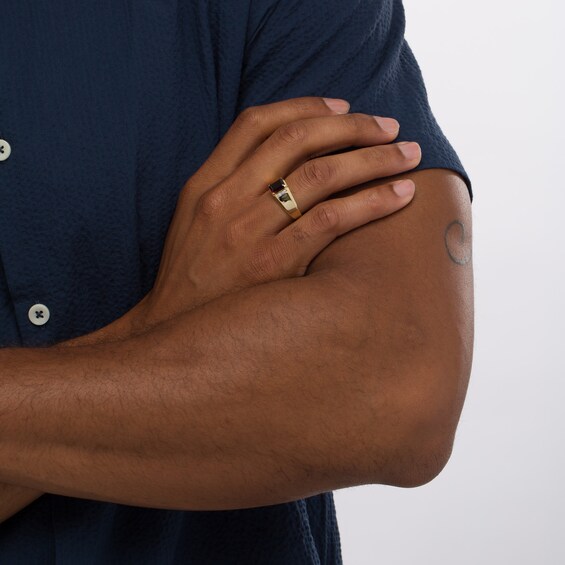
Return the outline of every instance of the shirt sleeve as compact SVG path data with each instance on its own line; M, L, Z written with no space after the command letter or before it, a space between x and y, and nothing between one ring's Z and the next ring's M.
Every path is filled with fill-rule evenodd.
M422 161L413 169L448 168L460 174L467 186L471 203L473 199L471 181L452 145L444 135L431 110L421 70L405 38L405 11L401 0L252 0L248 23L248 32L238 100L238 113L246 107L302 96L323 96L347 99L351 105L350 111L393 117L400 122L399 136L393 141L418 141L422 150Z

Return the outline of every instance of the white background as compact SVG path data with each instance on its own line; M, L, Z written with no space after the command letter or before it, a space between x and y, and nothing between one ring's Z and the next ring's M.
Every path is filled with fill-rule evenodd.
M565 251L565 186L563 166L565 162L565 5L559 0L404 0L407 20L406 37L422 69L433 113L459 155L473 183L473 255L475 279L475 347L471 380L451 459L444 471L430 484L412 490L375 485L337 491L335 495L345 565L446 565L565 565Z

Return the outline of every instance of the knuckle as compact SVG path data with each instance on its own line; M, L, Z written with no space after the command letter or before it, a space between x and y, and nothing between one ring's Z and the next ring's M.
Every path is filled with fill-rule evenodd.
M311 218L314 229L324 232L330 232L335 230L339 224L340 219L338 211L333 203L326 202L316 206L312 211L312 218Z
M351 113L343 116L344 120L344 125L349 128L353 131L357 133L367 128L368 124L367 115L360 113Z
M234 123L238 128L247 130L252 129L259 129L263 121L263 113L259 106L249 106L240 112L236 119Z
M292 109L298 114L303 114L311 112L313 109L313 103L311 98L305 97L296 97L298 98L289 99L288 101Z
M366 192L368 193L366 196L368 204L374 208L380 208L383 204L384 201L383 196L383 192L380 187L376 187Z
M382 167L386 165L388 161L388 157L386 151L381 147L377 146L361 152L364 158L368 164L372 167Z
M319 158L306 161L301 168L301 182L310 187L316 187L326 185L336 176L336 167L334 162L327 158Z
M197 204L196 211L197 215L206 219L216 218L219 216L224 204L224 192L218 189L211 189L203 194L199 199Z
M270 247L265 246L255 248L247 265L247 272L248 278L252 281L267 281L272 280L275 275L277 263Z
M295 121L284 124L276 130L276 138L278 142L287 145L292 145L303 142L307 135L307 127L303 121Z
M302 223L293 223L290 232L292 244L300 248L302 244L310 238L310 234L305 230Z

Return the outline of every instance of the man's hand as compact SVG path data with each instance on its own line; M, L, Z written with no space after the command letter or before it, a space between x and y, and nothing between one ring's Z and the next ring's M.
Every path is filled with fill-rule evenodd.
M187 182L183 188L168 233L156 282L136 313L138 327L144 330L183 311L225 294L274 280L302 276L313 258L337 237L362 225L388 215L407 205L413 197L413 181L407 180L408 189L400 197L393 189L393 183L383 183L340 199L325 200L330 196L362 183L409 170L419 163L421 156L418 143L390 144L398 133L398 122L392 119L378 120L364 114L336 115L319 97L303 97L246 109L241 113L205 163ZM304 216L295 221L275 202L266 185L280 177L285 177ZM355 145L361 149L330 156L318 156Z
M365 114L336 115L321 97L301 97L284 101L248 108L242 112L205 162L183 187L167 235L158 274L153 288L137 305L118 320L96 332L66 343L82 345L117 339L145 331L179 313L205 303L219 296L270 281L301 276L305 273L311 261L340 235L391 214L406 206L412 199L415 187L412 180L399 178L363 187L363 183L407 171L417 166L422 156L417 143L390 143L398 134L398 121L388 118L376 120ZM281 176L286 178L303 216L294 222L274 201L266 185ZM327 153L352 146L363 147L343 154L321 157ZM345 195L349 188L349 197L334 199L336 195ZM401 196L395 191L404 184L404 191Z

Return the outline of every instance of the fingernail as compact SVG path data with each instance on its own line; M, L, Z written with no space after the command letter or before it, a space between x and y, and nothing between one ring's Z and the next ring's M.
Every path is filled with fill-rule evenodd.
M412 160L420 157L420 147L418 143L414 142L399 142L398 144L402 152L408 160Z
M414 182L408 179L404 179L393 183L392 187L395 193L400 197L405 197L413 194L415 190L415 186Z
M377 122L382 129L388 133L393 133L399 129L399 122L395 119L386 117L376 116L372 116Z
M348 112L350 108L350 104L345 100L341 99L329 98L323 98L324 101L329 108L334 111L340 114L344 114Z

